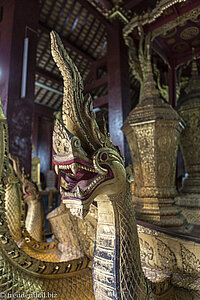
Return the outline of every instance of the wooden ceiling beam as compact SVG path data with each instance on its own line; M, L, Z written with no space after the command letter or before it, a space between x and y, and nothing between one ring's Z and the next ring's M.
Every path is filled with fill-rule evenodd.
M61 78L59 78L47 71L37 67L36 70L36 74L40 76L41 77L46 78L44 79L49 80L53 83L55 83L61 86L63 86L63 83ZM86 85L84 89L84 94L89 93L94 90L94 89L99 88L104 85L107 84L107 75L106 75L102 77L101 78L96 80L91 83Z
M96 99L93 99L93 108L101 107L107 105L108 103L108 96L106 95L104 96L102 96Z
M105 54L105 56L97 60L91 65L91 69L86 78L84 82L85 86L91 79L94 80L96 79L98 69L103 68L106 72L107 66L107 57Z
M50 72L43 69L39 67L36 67L36 73L37 75L53 82L54 83L61 85L63 85L62 79L54 75ZM98 68L106 66L107 58L106 56L103 57L93 62L92 67L97 68L98 70ZM101 82L105 83L106 81L107 80L103 77L105 79L99 78L97 82L86 85L86 90L90 91L99 85ZM90 77L92 76L91 72L90 72L88 77ZM86 82L88 82L89 78L87 78ZM94 88L93 87L94 85Z
M70 41L65 37L61 37L63 43L65 47L70 49L71 50L75 52L90 62L92 63L96 60L91 55L84 51L72 42ZM49 35L52 30L52 28L50 28L43 23L41 21L39 24L39 29L43 32Z
M91 83L86 85L84 89L84 93L88 93L95 89L96 88L98 88L106 84L108 80L107 75L106 75L102 77L101 78L96 80Z
M103 24L107 27L108 26L110 26L110 24L108 20L91 4L88 1L84 0L77 0L84 8L96 18Z
M103 67L105 67L107 64L107 55L106 55L101 58L97 60L93 63L92 67L95 67L97 69Z
M128 2L127 0L123 6L124 8L128 9L132 9L138 5L142 3L141 2L144 0L128 0Z
M54 118L53 114L55 111L55 109L45 106L35 102L34 105L34 114L37 114L43 116L47 116L53 119Z
M36 68L36 74L41 77L46 78L44 79L49 80L53 83L55 83L59 85L63 85L62 79L54 75L51 75L53 74L41 68L37 67Z
M100 0L98 1L106 10L110 10L113 6L108 0Z

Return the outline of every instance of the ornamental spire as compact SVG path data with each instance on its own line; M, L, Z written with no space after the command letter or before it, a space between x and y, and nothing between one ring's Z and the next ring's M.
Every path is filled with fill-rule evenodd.
M150 51L150 47L151 46L147 45L147 58L146 67L146 71L144 74L144 79L143 83L141 87L142 91L141 90L140 102L151 99L160 98L160 95L155 82L153 75L151 62Z
M200 85L200 77L198 73L198 69L196 56L195 55L194 48L192 48L192 64L191 75L188 85L188 93L192 93L190 92L195 91L198 89L199 89Z

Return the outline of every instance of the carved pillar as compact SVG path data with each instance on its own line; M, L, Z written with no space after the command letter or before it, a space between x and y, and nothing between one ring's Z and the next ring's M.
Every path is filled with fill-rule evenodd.
M174 203L174 197L176 196L175 177L176 162L178 142L181 129L180 123L181 119L175 110L161 99L158 90L156 89L151 67L150 57L149 56L143 84L141 99L140 103L132 110L123 126L123 131L127 138L131 150L134 172L134 177L135 183L133 200L135 204L136 215L138 219L146 221L162 226L168 226L175 227L183 225L185 219L180 215L180 210Z
M4 111L7 117L9 137L9 147L11 154L16 155L20 158L22 164L25 168L25 173L30 173L31 167L31 153L32 143L31 139L32 131L32 116L34 109L34 91L36 55L37 35L37 27L39 14L38 9L38 0L33 0L29 1L25 0L0 0L0 7L2 10L2 17L0 21L0 95L2 99ZM24 52L24 39L28 37L28 57L26 78L26 90L23 98L21 97L22 85L23 56Z
M192 66L192 74L189 81L187 89L187 93L182 94L179 99L177 108L178 112L183 119L186 123L185 129L182 133L180 139L180 143L182 152L184 159L186 172L188 173L188 177L185 179L183 187L180 194L176 199L177 204L183 207L183 214L187 217L188 222L193 223L200 224L200 76L198 75L198 71L196 61L193 61Z

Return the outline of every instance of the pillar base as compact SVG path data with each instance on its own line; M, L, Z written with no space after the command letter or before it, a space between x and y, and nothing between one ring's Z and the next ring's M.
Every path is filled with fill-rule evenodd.
M182 188L181 192L185 194L185 193L192 194L198 194L200 195L200 180L199 176L198 178L192 178L194 177L190 178L190 177L185 179L183 188ZM200 198L200 196L198 197Z
M187 193L181 193L175 198L176 206L177 204L180 208L181 206L183 216L186 218L188 223L200 225L200 194L192 193L193 194Z
M135 205L136 218L143 221L152 223L153 224L166 227L177 227L185 225L186 219L180 214L181 210L179 206L174 205L174 201L171 199L146 198L139 198L134 196L133 201Z

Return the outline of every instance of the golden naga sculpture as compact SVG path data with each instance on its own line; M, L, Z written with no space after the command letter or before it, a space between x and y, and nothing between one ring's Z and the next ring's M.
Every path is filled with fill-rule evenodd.
M124 162L117 148L113 145L107 132L101 132L98 127L92 107L92 101L90 97L83 97L82 91L83 87L81 78L77 69L67 54L57 34L51 33L53 56L62 74L64 81L64 95L62 112L56 119L53 136L54 162L56 171L59 177L62 201L70 210L73 215L82 218L86 215L93 200L97 201L98 211L98 217L95 250L93 257L93 284L95 299L135 299L139 300L146 299L175 299L179 300L194 299L192 294L186 290L173 288L171 282L171 269L162 266L160 267L156 264L152 264L153 268L149 277L151 282L145 277L141 266L140 251L133 205L130 192L129 180L124 167ZM152 269L143 259L143 269ZM171 259L170 251L167 251L165 260ZM166 245L161 242L157 245ZM150 291L152 286L154 294ZM176 281L173 277L174 282L178 285Z
M23 197L24 201L28 206L26 218L25 222L25 226L27 230L31 236L33 238L37 241L41 241L43 240L44 228L44 210L41 197L40 196L37 189L35 184L30 180L27 177L24 173L23 169L21 173L19 159L10 155L9 157L10 159L13 163L13 168L19 180L20 180L23 193Z
M69 208L72 214L81 218L86 215L93 200L97 201L98 209L98 218L96 240L96 244L93 259L93 284L95 299L153 299L151 290L142 270L140 259L140 252L134 213L129 184L126 180L126 174L124 165L124 161L118 150L112 143L106 130L102 133L99 129L95 119L95 115L92 109L92 100L90 97L84 98L82 91L83 89L82 80L77 69L67 54L57 34L51 32L53 55L54 59L58 66L62 74L64 81L64 94L62 111L62 115L56 120L53 134L54 162L61 184L60 190L62 198L62 202Z
M63 179L61 189L63 203L68 204L73 214L81 217L89 211L89 207L94 198L99 205L96 247L94 258L94 290L96 299L126 299L130 296L139 299L152 299L151 291L142 271L140 260L139 247L133 208L126 179L123 159L117 149L113 146L107 133L101 133L98 128L93 111L90 98L85 100L82 95L80 74L68 57L58 37L52 32L52 53L63 74L65 89L65 95L63 103L63 121L56 120L53 139L55 153L54 161L59 170L59 177ZM88 260L85 256L72 261L60 262L55 242L49 243L36 242L25 229L22 213L21 202L18 179L13 173L9 171L7 129L6 120L1 110L0 132L1 136L1 172L0 176L1 184L1 197L0 206L1 212L0 237L1 271L3 275L0 280L1 293L6 296L10 294L25 294L24 299L28 294L47 293L49 298L68 299L94 299L91 271L88 267ZM12 215L18 214L18 223L12 224ZM70 127L70 133L65 126Z
M164 299L173 300L192 299L187 293L166 295L169 280L163 280L160 285L153 285L157 298L153 296L149 282L144 275L141 264L139 243L138 238L133 205L130 193L130 188L124 166L124 161L116 147L112 143L105 129L103 133L99 130L92 107L92 101L90 97L83 97L83 89L82 80L78 71L67 54L57 34L51 32L52 54L62 74L64 81L64 95L62 113L56 120L53 134L54 162L61 184L60 188L63 204L49 215L49 219L56 218L52 223L55 228L55 236L57 240L50 243L38 242L33 239L25 229L18 180L9 169L7 128L6 119L0 110L0 206L1 213L0 220L0 268L2 276L0 280L0 291L6 296L10 294L24 294L24 298L33 298L33 295L44 295L50 299L63 299L78 300L91 299L104 300L108 299L117 300L124 300L133 299L137 300ZM86 216L94 199L98 204L98 217L96 243L93 259L93 284L91 271L88 267L89 259L85 257L63 261L63 256L69 249L66 239L59 235L59 226L65 226L65 233L70 237L74 229L69 233L67 226L64 203L73 215L81 218ZM19 217L13 227L11 217L17 213ZM164 290L165 294L160 296Z
M1 274L0 281L0 295L6 299L10 298L14 295L24 299L47 297L50 299L94 299L92 284L91 271L88 267L89 261L87 257L81 257L77 259L61 262L62 253L57 247L58 242L39 242L33 239L25 229L25 219L23 214L22 199L20 188L19 180L11 170L8 158L8 146L7 125L6 120L0 105L0 209L1 213L0 218L0 270Z

